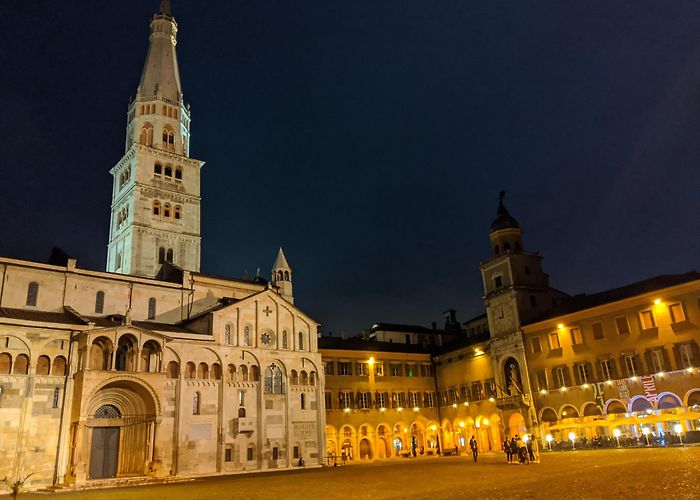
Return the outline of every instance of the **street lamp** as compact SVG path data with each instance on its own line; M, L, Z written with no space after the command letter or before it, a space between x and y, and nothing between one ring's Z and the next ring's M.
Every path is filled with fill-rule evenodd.
M677 434L679 438L681 446L682 445L683 445L682 437L682 433L681 435L683 429L681 424L675 424L674 426L674 430Z
M549 451L552 451L551 443L553 439L553 438L551 434L547 434L545 438L549 446Z
M649 428L645 427L642 430L642 432L646 439L647 446L649 446L650 445L649 440L649 432L650 434Z
M527 443L529 439L529 435L525 434L522 439L523 439L524 442Z
M616 438L617 442L617 446L619 449L620 445L620 441L619 439L621 434L620 430L616 428L613 432L615 438Z
M572 443L572 450L575 450L575 445L576 435L573 431L568 434L569 441L570 440Z

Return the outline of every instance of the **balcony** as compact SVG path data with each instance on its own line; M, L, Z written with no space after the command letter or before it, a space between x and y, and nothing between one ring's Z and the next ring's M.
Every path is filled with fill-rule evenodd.
M508 409L517 409L525 407L529 407L531 404L531 397L527 394L520 394L515 396L509 396L496 398L496 405L498 408L503 410Z
M236 419L237 429L237 433L248 432L253 432L255 429L255 420L252 418L245 417Z

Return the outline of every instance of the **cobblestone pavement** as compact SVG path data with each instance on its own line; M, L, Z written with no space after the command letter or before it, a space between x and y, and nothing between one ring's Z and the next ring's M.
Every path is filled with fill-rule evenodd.
M479 463L474 464L470 457L432 457L387 461L341 467L248 475L210 477L175 484L53 494L22 494L21 499L94 500L118 500L145 499L162 500L235 499L322 499L345 498L361 499L398 498L423 499L465 498L522 499L557 498L607 498L700 499L700 447L687 448L610 450L543 453L541 463L528 465L507 465L503 454L485 454L479 457Z

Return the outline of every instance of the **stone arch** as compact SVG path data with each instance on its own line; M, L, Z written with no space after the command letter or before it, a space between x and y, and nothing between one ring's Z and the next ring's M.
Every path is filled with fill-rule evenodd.
M105 336L100 336L93 339L89 349L89 357L87 365L89 369L104 371L111 369L111 360L114 347L111 339Z
M684 406L681 399L675 394L671 392L663 392L658 395L657 400L657 408L662 409L670 409Z
M163 354L160 343L152 339L150 339L143 343L141 350L141 365L140 367L141 371L152 373L156 373L161 371L161 366Z
M557 413L555 409L551 407L545 407L540 410L539 417L539 422L545 422L550 424L557 423L558 419Z
M359 455L361 460L372 460L374 456L373 453L373 446L368 437L362 437L359 442Z
M28 374L29 368L30 359L28 354L22 353L16 356L12 365L12 374Z
M622 414L627 413L627 409L622 401L618 399L611 399L606 402L604 409L605 414Z
M115 369L118 371L123 371L136 372L137 360L136 355L139 343L137 338L134 334L129 332L130 333L123 333L117 337L117 342L115 364Z
M51 375L62 376L67 375L67 361L65 357L61 355L55 357L51 369Z
M580 409L579 414L585 417L603 415L600 409L594 402L590 402L590 401L583 404Z
M630 412L642 412L647 410L652 409L652 405L650 401L644 396L635 396L630 400L629 409Z
M45 355L42 355L37 358L37 361L35 371L37 375L50 375L50 370L51 362L49 356Z
M525 420L523 416L520 412L512 412L508 419L508 436L513 437L516 435L521 435L527 432L527 428Z
M684 399L685 406L689 408L696 405L700 405L700 388L695 388L690 390L685 394Z
M523 392L523 387L521 373L520 364L515 356L509 356L502 362L502 370L504 377L504 383L506 390L510 396L515 396Z
M571 404L565 403L567 404L562 405L560 409L558 414L560 419L569 418L579 418L579 412L577 408Z

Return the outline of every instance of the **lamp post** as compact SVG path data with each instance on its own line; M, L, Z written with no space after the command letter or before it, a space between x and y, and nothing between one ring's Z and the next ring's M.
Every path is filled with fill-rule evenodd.
M616 438L617 442L617 446L619 449L620 445L620 441L619 439L621 434L620 430L616 428L613 432L615 438Z
M572 443L572 450L575 450L575 445L576 435L573 431L568 434L569 441L570 440Z
M682 425L680 424L675 424L674 426L674 430L677 434L679 438L681 446L682 444L683 446L682 435Z
M650 445L649 440L649 432L650 434L649 428L645 427L642 430L642 432L646 439L646 443L648 447Z
M547 434L545 438L545 439L547 442L549 447L549 451L552 451L551 443L553 439L552 435L551 434Z

